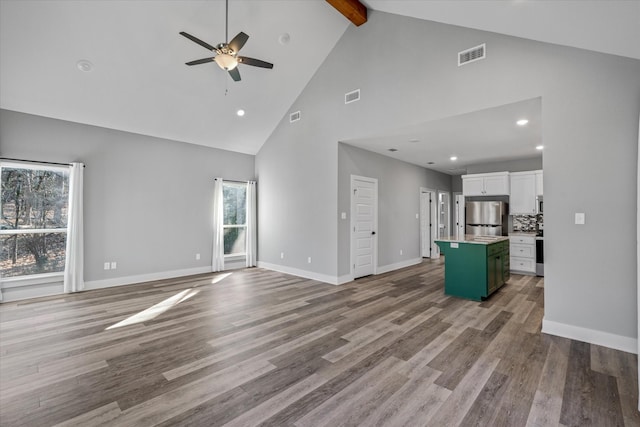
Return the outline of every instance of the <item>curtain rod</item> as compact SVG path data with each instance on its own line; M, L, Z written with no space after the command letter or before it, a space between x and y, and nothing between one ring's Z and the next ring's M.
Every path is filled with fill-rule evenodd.
M251 180L244 181L234 180L230 180L222 178L221 178L223 182L239 183L244 184L245 184L251 181ZM213 178L216 179L218 178Z
M13 161L43 164L57 165L64 166L71 166L71 164L69 163L47 162L49 161L39 161L20 159L10 158L4 157L0 157L0 160ZM83 165L84 168L87 165Z

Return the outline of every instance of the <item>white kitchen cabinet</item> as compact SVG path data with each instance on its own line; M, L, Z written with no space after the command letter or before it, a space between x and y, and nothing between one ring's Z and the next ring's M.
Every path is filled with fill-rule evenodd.
M463 196L482 196L505 195L509 195L509 172L496 172L498 173L462 175Z
M537 170L539 171L535 171L536 183L536 196L542 196L543 194L543 171L541 170Z
M536 273L536 251L535 253L536 246L535 237L533 236L513 235L509 237L510 241L510 270L517 273L534 274Z
M511 215L536 215L536 174L534 170L529 172L518 172L510 174L510 189L509 210Z

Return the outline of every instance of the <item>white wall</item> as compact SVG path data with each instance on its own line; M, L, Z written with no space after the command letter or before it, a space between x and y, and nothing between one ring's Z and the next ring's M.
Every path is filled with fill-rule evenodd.
M254 178L254 156L58 120L0 109L0 149L3 157L60 162L80 161L86 164L85 175L85 280L98 286L128 282L161 276L172 272L183 273L210 271L212 246L212 216L213 178L219 176L227 179L248 180ZM104 261L117 261L117 270L103 270ZM6 291L4 299L10 299L11 291ZM195 259L196 252L201 254L200 260Z
M640 61L372 11L367 25L349 28L290 110L302 110L302 121L290 125L286 116L256 157L256 170L261 180L260 225L260 259L301 269L307 268L306 255L312 251L320 261L312 267L321 274L336 276L343 271L336 256L350 236L338 223L339 212L348 210L337 186L338 142L404 126L542 96L545 190L546 273L545 316L548 325L556 324L600 332L606 337L636 340L635 211L637 142L637 118L640 111ZM456 52L487 42L487 59L458 68ZM360 87L362 101L344 106L344 93ZM573 225L574 212L586 212L587 225ZM609 202L613 189L629 197L616 197L615 210ZM294 256L280 260L279 253L283 249Z

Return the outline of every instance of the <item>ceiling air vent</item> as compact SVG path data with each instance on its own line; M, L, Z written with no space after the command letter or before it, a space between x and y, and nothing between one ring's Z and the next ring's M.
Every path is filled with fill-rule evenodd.
M462 51L458 53L458 66L464 65L469 63L483 59L486 57L486 44L481 44L481 45Z
M296 112L290 114L290 123L292 123L300 120L301 115L300 111L296 111Z
M360 89L358 89L351 92L345 94L345 104L348 104L360 100Z

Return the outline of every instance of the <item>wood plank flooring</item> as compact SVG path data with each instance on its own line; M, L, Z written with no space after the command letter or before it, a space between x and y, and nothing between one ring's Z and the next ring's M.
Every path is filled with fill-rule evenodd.
M539 333L543 314L543 278L513 275L509 283L485 302L477 303L443 295L443 262L427 260L412 267L335 286L257 268L182 278L0 305L0 425L9 426L411 426L640 426L637 404L637 357L631 354Z

